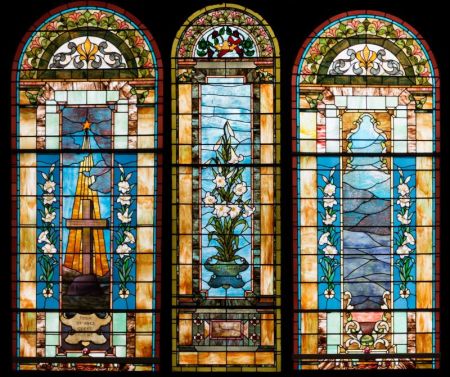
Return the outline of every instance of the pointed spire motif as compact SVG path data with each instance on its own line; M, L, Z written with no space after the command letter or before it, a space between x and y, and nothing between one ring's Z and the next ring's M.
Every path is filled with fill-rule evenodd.
M100 208L98 193L90 188L96 179L92 176L89 176L90 171L94 164L92 153L89 153L80 164L74 201L71 219L83 219L82 206L82 200L89 199L92 203L92 219L101 219ZM69 234L64 266L79 272L83 273L83 256L82 229L70 229ZM92 251L94 256L92 269L94 274L98 276L103 276L108 273L109 267L106 252L104 233L103 229L93 229L92 244ZM85 133L83 141L82 150L88 150L91 148L90 143L90 136L89 132L91 123L87 120L83 124L83 129Z

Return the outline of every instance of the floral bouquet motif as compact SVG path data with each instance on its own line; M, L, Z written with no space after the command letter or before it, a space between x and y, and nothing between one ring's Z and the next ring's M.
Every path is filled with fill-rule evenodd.
M409 212L411 205L411 197L410 195L413 188L410 188L408 184L411 178L410 176L405 178L402 169L398 168L400 177L399 184L397 187L399 197L396 204L400 207L397 213L397 218L400 224L395 236L396 252L399 258L395 263L395 267L399 270L401 284L400 285L400 298L407 299L410 295L410 291L407 286L408 282L413 280L412 271L415 262L411 254L414 252L413 247L415 244L415 239L411 231L410 226L412 216Z
M206 206L212 208L211 215L205 227L208 234L208 244L214 247L217 253L206 261L205 268L213 273L208 284L213 288L224 287L240 288L245 284L239 273L248 269L248 262L242 257L238 255L240 248L239 243L240 237L249 227L249 219L255 211L255 207L251 206L250 199L244 200L243 196L249 189L243 178L245 167L238 167L239 162L243 161L244 156L237 153L238 141L233 130L227 120L224 126L222 135L214 146L215 156L208 161L216 165L212 167L213 181L216 187L210 192L206 192L203 201Z
M125 174L123 166L119 164L119 169L121 173L118 185L119 196L117 201L121 206L117 213L117 217L119 221L119 228L116 234L116 241L117 243L116 252L119 256L119 258L115 260L114 264L118 272L119 280L120 284L119 289L119 297L126 300L130 294L127 284L133 280L131 273L135 260L131 254L134 250L135 240L133 233L136 230L130 225L133 213L130 209L132 202L131 192L134 186L129 183L132 173Z
M55 168L55 164L52 164L48 172L48 173L41 172L41 174L44 179L44 183L39 185L42 191L40 199L42 203L43 209L40 211L42 222L41 230L37 240L38 246L38 263L40 266L42 271L39 279L45 283L45 287L42 292L43 296L50 299L53 295L53 284L54 268L58 263L57 259L52 256L57 253L58 234L55 228L54 222L56 218L56 198L55 196L56 184L53 179L53 173Z
M323 273L321 280L326 282L327 286L324 292L325 299L330 299L335 296L334 285L335 272L339 265L339 261L334 258L338 253L337 245L339 244L339 233L336 229L336 225L333 225L337 218L337 211L333 208L338 204L335 198L336 188L333 177L335 170L334 166L330 172L328 177L322 175L322 178L325 183L324 187L319 186L319 188L323 193L323 199L322 204L324 208L325 212L322 216L322 221L323 225L322 232L319 239L319 246L323 246L322 250L323 256L319 262Z

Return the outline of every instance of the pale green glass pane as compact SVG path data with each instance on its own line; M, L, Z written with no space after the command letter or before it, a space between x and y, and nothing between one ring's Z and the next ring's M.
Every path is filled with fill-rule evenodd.
M58 102L67 102L67 91L55 91L55 100Z
M45 356L48 357L52 357L56 356L56 347L54 346L46 345L45 350Z
M107 91L106 98L107 101L110 102L117 102L119 99L119 91Z
M86 104L87 100L87 92L85 91L69 91L68 94L68 104Z
M336 346L340 344L341 342L340 336L341 328L341 322L340 313L328 313L327 316L327 344L330 346ZM335 350L335 352L337 351L337 347L332 347L330 348Z
M105 104L106 102L106 91L88 91L87 94L87 103L90 104Z

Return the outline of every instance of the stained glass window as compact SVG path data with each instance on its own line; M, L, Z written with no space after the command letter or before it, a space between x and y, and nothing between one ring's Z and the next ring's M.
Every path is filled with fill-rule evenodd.
M173 122L172 127L173 246L173 370L196 371L275 371L280 369L280 296L279 149L279 54L277 42L270 27L258 14L236 5L220 5L203 9L191 16L179 31L173 46L172 73Z
M312 33L299 53L292 80L295 105L293 129L294 209L295 297L294 354L296 369L379 369L434 368L439 367L439 282L436 275L439 264L439 79L435 63L426 43L414 29L396 17L374 12L355 12L335 17Z
M82 6L73 9L65 6L50 12L51 16L36 23L20 48L15 63L17 69L13 107L16 122L13 127L14 168L13 197L15 211L13 233L16 290L14 324L15 370L82 370L154 370L158 368L159 312L158 292L160 236L160 167L162 143L161 108L159 102L161 61L156 47L149 32L133 16L116 7Z

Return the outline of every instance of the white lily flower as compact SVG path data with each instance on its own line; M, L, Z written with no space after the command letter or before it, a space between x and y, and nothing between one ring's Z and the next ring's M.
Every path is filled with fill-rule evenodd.
M405 299L409 297L410 295L410 290L407 288L403 289L400 289L400 297Z
M124 288L123 288L119 290L119 294L120 298L125 299L129 297L130 291L128 289Z
M331 217L327 212L325 217L322 217L323 223L326 225L330 225L335 222L337 217L336 214L333 214Z
M243 217L247 217L251 216L254 212L256 208L255 207L251 207L247 205L244 205L244 210Z
M402 184L397 185L398 193L402 196L406 195L410 193L410 189L408 185L406 183L402 183Z
M225 186L226 185L226 181L225 177L219 174L218 174L213 181L216 185L216 187L221 188Z
M326 256L328 256L330 258L335 258L333 257L338 254L337 249L335 246L331 245L327 245L323 250Z
M217 202L217 200L215 196L211 195L211 193L209 192L207 192L203 200L206 205L210 207Z
M405 242L404 240L403 245L409 244L413 245L415 244L415 240L412 234L410 233L405 231L404 234L405 238Z
M48 208L45 208L45 210L44 217L41 218L43 222L50 223L54 220L56 216L56 212L49 212Z
M330 244L330 243L328 239L329 235L330 237L330 232L327 232L322 234L319 240L319 245Z
M336 186L334 184L330 183L329 183L324 187L323 191L327 196L331 196L335 194L336 190Z
M323 204L325 208L332 208L333 206L337 204L337 202L333 196L327 197L329 196L324 196L323 200Z
M214 151L217 151L220 147L220 146L222 143L220 138L216 143L213 148Z
M130 253L131 249L126 243L124 243L120 245L116 248L117 255L118 253L121 258L122 258Z
M56 202L56 199L53 193L47 193L43 195L43 202L45 205L49 204L53 204L51 203Z
M241 209L238 205L232 204L233 205L229 205L230 210L229 212L229 216L233 219L239 215L241 211Z
M408 197L401 197L397 200L397 204L399 204L402 208L405 207L409 208L410 206L410 198Z
M118 188L121 193L128 193L130 189L130 186L128 181L124 180L118 183Z
M135 238L133 234L132 233L128 231L124 231L124 235L126 236L124 241L122 242L127 243L129 243L134 244L135 242Z
M50 243L46 243L41 249L43 250L44 254L52 256L53 253L54 255L57 251L56 247L52 244Z
M235 194L236 195L240 196L244 194L247 190L247 187L245 182L240 182L242 183L238 183L234 188L233 191Z
M330 299L334 297L335 295L335 293L333 289L326 289L324 292L324 294L325 298Z
M227 206L223 204L218 204L214 206L214 210L213 212L218 218L227 216L230 210L231 209Z
M53 290L51 288L47 287L45 287L42 292L42 293L45 298L49 298L53 296Z
M241 154L237 155L234 149L232 147L231 150L231 157L228 163L232 164L236 164L244 159L244 156Z
M55 190L56 184L54 181L48 180L44 183L44 184L43 188L45 192L51 193Z
M121 204L122 205L131 205L131 196L129 195L121 195L117 198L117 202Z
M408 216L408 211L407 209L403 215L402 215L399 213L397 214L397 218L398 220L401 224L406 225L410 224L411 220Z
M229 122L227 121L226 123L226 127L228 132L231 137L234 137L235 135L235 134Z
M128 207L123 213L119 212L118 213L117 215L119 220L123 223L127 223L131 222L132 218L131 217L132 213L129 214L128 211Z
M38 238L38 243L44 243L42 242L49 243L50 243L50 241L47 236L49 232L50 231L46 230L42 232L41 232Z
M396 252L400 257L402 259L410 254L411 250L406 244L399 246L396 251Z

